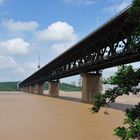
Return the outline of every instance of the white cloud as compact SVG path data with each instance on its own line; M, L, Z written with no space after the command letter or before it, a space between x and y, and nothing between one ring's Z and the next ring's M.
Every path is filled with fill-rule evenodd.
M117 67L114 67L110 68L103 70L103 76L102 77L106 79L107 78L111 76L117 71Z
M24 64L17 63L11 56L0 56L0 81L14 81L12 80L17 81L22 79L20 78L26 79L24 78L30 75L34 72L36 71L35 64L34 62L28 62Z
M2 5L5 1L6 0L0 0L0 5Z
M28 71L29 75L36 71L37 71L37 62L28 62L23 65L25 66L23 66L26 71Z
M74 43L75 42L70 42L72 43L65 43L55 44L51 46L52 50L57 54L55 55L58 55L69 49Z
M0 82L1 82L14 81L13 79L12 79L7 75L0 74Z
M18 68L22 70L19 71L18 69L18 74L22 73L22 76L19 76L21 81L22 80L23 80L28 77L36 71L38 70L37 65L37 61L31 61L21 64L20 63L18 67L20 67Z
M134 62L136 63L131 63L132 66L137 69L138 68L140 68L140 62ZM128 63L128 65L129 65L129 64Z
M11 57L9 55L8 57L4 56L0 56L0 69L8 69L9 70L13 69L16 64L15 60Z
M12 19L8 19L10 20L6 20L2 22L3 27L6 27L9 31L16 32L22 32L29 31L33 31L38 28L39 25L38 24L36 21L23 22L21 21L15 21Z
M130 5L132 1L130 0L124 0L119 3L116 3L110 6L103 9L103 11L110 11L115 12L113 11L118 12L119 12L124 9Z
M56 22L52 24L49 26L48 27L48 28L42 31L40 31L36 33L38 38L43 41L50 42L59 42L72 41L76 40L76 35L73 27L67 23L66 22L62 22L58 21L59 22Z
M70 3L76 5L88 5L95 4L96 0L60 0L66 3Z
M12 55L16 55L14 54L18 55L23 54L27 54L29 52L29 48L30 44L27 42L26 42L21 38L17 38L8 40L4 41L1 41L0 44L0 51L1 49L0 53L1 55L5 54L4 55L8 54L9 56L9 54Z

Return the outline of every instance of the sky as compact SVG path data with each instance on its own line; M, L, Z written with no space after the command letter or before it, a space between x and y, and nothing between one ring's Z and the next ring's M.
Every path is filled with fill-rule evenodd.
M131 4L132 0L0 0L0 81L22 81L33 73L39 69L37 69L38 61L38 56L40 53L40 62L42 67L49 62L80 40L85 37L97 28L107 21L116 14ZM103 71L103 77L106 78L115 72L117 67L109 69ZM79 75L75 77L68 78L61 80L67 82L76 81L79 79ZM140 63L135 63L133 64L136 68L140 66Z

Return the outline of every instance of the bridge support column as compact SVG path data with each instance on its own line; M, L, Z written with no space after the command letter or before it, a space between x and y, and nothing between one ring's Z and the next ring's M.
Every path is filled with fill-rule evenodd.
M20 91L24 92L24 87L21 87Z
M32 85L30 87L30 93L35 94L35 87L36 86Z
M35 93L39 95L42 95L44 90L44 83L37 83L35 86Z
M48 83L49 91L49 95L53 97L58 97L59 95L59 81L49 81Z
M27 86L27 93L30 93L30 86Z
M29 93L33 93L33 90L32 92L33 88L31 84L29 87Z
M23 92L26 92L26 87L24 85L23 90Z
M28 92L28 86L25 87L25 92Z
M95 96L101 92L102 87L101 78L101 74L98 73L94 74L90 73L86 73L81 75L82 77L82 101L87 102L95 102Z
M22 87L21 87L18 89L22 92L24 92L24 88Z
M20 91L25 92L25 87L20 87Z

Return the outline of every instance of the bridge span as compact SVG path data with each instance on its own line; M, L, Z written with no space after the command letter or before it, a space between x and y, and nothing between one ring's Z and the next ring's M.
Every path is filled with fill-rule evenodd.
M50 96L59 96L59 79L66 77L73 76L79 74L82 76L82 101L94 101L94 97L100 92L101 88L101 73L98 71L108 68L124 64L128 64L128 63L140 61L140 49L134 46L130 45L133 37L133 32L135 27L137 23L136 20L129 19L128 11L132 7L128 7L117 15L111 19L106 23L79 42L66 51L39 70L27 78L19 84L20 90L26 92L39 94L43 94L43 83L47 81L49 82L49 92ZM139 37L137 41L140 41Z

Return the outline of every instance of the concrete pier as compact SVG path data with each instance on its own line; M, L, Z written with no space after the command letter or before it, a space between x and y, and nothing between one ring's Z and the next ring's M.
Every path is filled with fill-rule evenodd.
M30 86L27 86L27 93L30 93Z
M101 92L102 87L101 78L101 74L97 73L98 74L87 73L85 73L81 75L82 79L82 101L87 102L94 102L95 100L95 96Z
M59 95L59 83L61 82L57 81L49 81L48 83L49 91L49 95L53 97L58 97Z
M28 91L28 87L26 85L25 90L26 94Z
M30 93L35 94L35 85L30 85Z
M23 92L26 92L26 87L24 85L23 90Z
M34 93L40 95L42 95L44 90L44 83L36 83L35 88L33 92Z
M21 87L19 90L22 92L24 92L24 87Z

